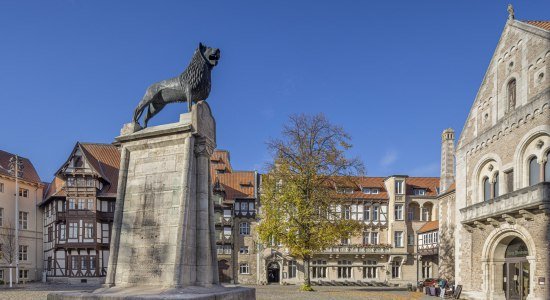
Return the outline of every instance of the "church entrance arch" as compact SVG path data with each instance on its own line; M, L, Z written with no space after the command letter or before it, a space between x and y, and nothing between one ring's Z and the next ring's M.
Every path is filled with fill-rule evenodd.
M280 281L280 266L278 262L270 262L267 267L268 284L269 283L279 283Z

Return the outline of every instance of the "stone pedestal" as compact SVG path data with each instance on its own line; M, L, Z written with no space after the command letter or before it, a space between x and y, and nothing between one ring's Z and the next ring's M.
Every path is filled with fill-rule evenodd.
M116 205L105 288L90 293L50 294L47 299L93 299L110 298L153 299L157 298L168 299L255 299L255 289L237 287L233 288L222 287L218 281L217 258L215 240L214 214L209 163L216 141L215 121L206 101L194 104L191 113L182 114L179 122L142 129L136 124L126 124L116 139L121 148L121 161Z

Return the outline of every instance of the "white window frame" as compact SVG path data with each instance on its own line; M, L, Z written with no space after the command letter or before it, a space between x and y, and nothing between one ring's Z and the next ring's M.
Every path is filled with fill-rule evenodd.
M250 235L250 223L246 222L241 222L239 225L239 234L242 235L246 235L244 236Z
M398 248L402 248L403 246L403 231L394 231L394 247Z
M396 180L395 183L395 193L398 194L404 194L404 181L402 180Z
M292 260L288 262L288 278L296 278L297 276L297 262L296 260Z
M245 275L250 274L250 270L249 265L248 263L240 263L239 266L239 274L243 274Z
M19 261L27 261L28 259L28 245L19 245Z
M239 253L242 254L249 254L249 247L247 246L243 246L241 247L240 248Z
M19 211L19 228L23 230L27 230L28 228L28 212L23 211Z
M404 205L402 204L395 204L394 209L394 214L395 220L403 221L403 213Z

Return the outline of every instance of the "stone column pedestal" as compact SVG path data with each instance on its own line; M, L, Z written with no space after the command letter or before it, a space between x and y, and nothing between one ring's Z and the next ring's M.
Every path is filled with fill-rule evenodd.
M47 299L90 299L136 297L144 296L153 300L155 295L163 299L255 299L255 290L241 287L226 288L219 285L214 230L214 215L209 161L216 144L216 125L208 105L205 101L194 104L191 113L182 114L179 122L142 129L136 124L126 124L116 140L121 150L121 161L116 205L105 288L90 293L50 294Z

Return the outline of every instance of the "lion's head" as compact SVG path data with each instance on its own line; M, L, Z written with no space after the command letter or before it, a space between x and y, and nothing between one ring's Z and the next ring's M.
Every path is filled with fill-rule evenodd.
M212 66L216 66L220 57L220 51L218 48L214 48L208 47L200 43L199 46L199 51L204 59Z

